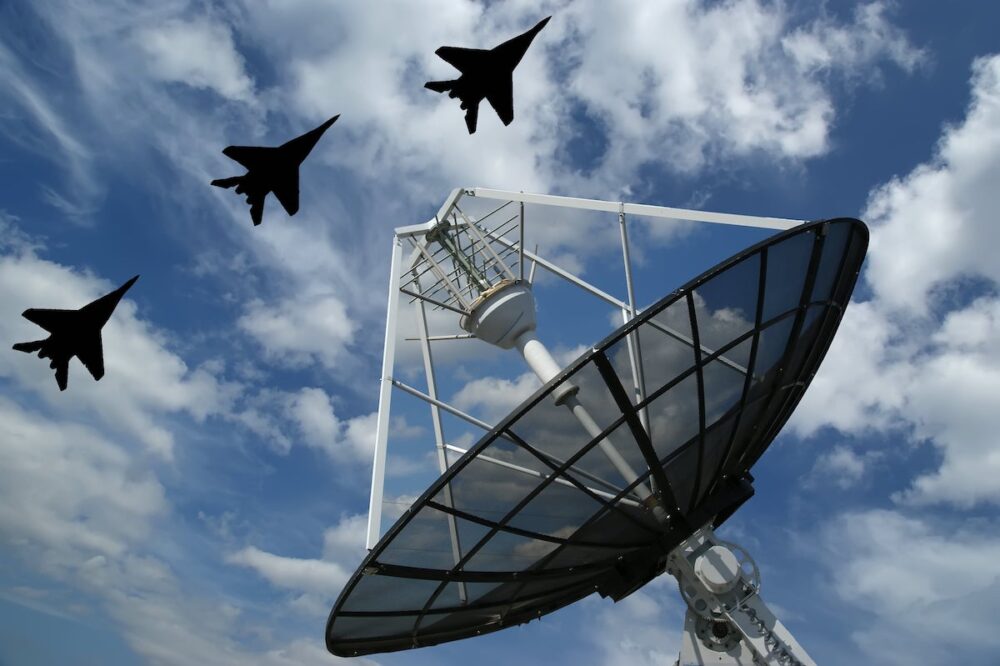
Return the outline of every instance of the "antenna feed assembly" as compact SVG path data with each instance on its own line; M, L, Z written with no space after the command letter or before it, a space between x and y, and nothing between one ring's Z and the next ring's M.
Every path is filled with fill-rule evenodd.
M478 293L478 297L468 306L460 320L460 326L479 339L503 349L517 348L530 368L544 385L555 378L563 371L536 335L536 303L529 283L514 278L513 271L499 260L489 265L477 261L477 256L492 253L490 246L474 222L466 219L463 230L470 235L469 244L463 245L458 234L452 234L452 224L446 219L435 225L426 235L427 243L438 243L454 261L454 269L448 276L456 284L451 288L455 293L464 290ZM639 482L640 475L622 455L609 436L602 437L603 430L578 397L579 387L565 380L552 393L555 404L567 407L592 438L601 438L597 445L627 484L634 485L634 492L661 525L669 525L669 515L660 500L647 483Z
M475 252L484 253L489 246L481 233L472 235L481 243L472 242L464 248L452 231L452 224L446 219L437 224L426 236L428 243L437 243L443 247L454 262L456 282L460 273L471 290L479 294L459 321L461 328L488 343L505 350L516 347L535 374L545 383L557 376L562 370L536 335L536 303L529 283L515 278L509 268L498 262L489 268L476 262ZM571 396L578 392L578 387L566 381L553 394L556 404L561 405ZM476 226L470 220L467 225L470 229Z
M517 348L533 372L545 383L557 376L561 369L543 344L536 337L536 304L530 285L522 281L503 280L482 293L472 306L471 312L460 320L460 327L478 338L502 349ZM569 382L564 382L552 393L556 405L563 405L569 397L577 394L580 388Z

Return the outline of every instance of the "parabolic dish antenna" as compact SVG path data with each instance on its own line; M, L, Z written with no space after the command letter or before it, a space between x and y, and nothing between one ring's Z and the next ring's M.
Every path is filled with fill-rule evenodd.
M545 384L449 466L376 544L343 589L325 628L328 650L343 657L426 646L495 631L532 620L596 592L618 601L666 570L677 578L689 609L680 664L814 663L760 599L757 568L742 548L719 540L712 532L753 494L751 469L790 416L820 365L847 306L867 248L868 230L860 220L843 218L797 225L729 258L640 312L564 369L558 367L534 335L534 303L529 282L503 269L504 256L489 253L498 236L487 227L446 209L419 235L411 264L439 277L431 290L411 280L409 290L421 296L437 290L450 308L462 312L462 328L500 348L517 348ZM432 407L448 408L434 397Z

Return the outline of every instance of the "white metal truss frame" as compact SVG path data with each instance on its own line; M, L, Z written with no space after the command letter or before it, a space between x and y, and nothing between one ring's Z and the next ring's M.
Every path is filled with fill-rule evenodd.
M459 188L452 191L435 217L426 223L395 228L392 244L388 302L373 465L366 547L372 549L380 537L384 485L392 392L399 389L427 403L430 409L440 472L444 474L448 465L447 452L462 454L466 450L446 442L439 414L444 411L488 432L493 427L438 398L433 363L432 343L471 337L463 334L438 336L430 335L426 323L426 302L465 315L471 302L450 284L447 271L433 258L425 236L441 222L449 219L481 240L483 247L494 255L488 260L502 266L512 279L523 281L525 260L532 262L527 280L533 281L536 267L540 267L618 309L625 324L642 312L635 301L631 256L627 228L627 215L784 230L805 222L798 220L711 212L638 204L478 188ZM524 204L537 204L582 210L617 214L626 287L627 302L616 298L524 246ZM394 375L397 332L400 308L400 293L410 297L416 310L420 345L428 390L424 392L403 382ZM466 197L506 202L489 215L512 203L519 204L519 230L517 241L485 231L467 217L458 205ZM404 275L422 258L455 302L442 301L421 292L418 276L411 279L414 290L402 288ZM641 349L637 335L630 335L626 341L632 373L632 388L638 401L646 396ZM575 469L590 485L588 489L601 496L614 496L618 490L617 485ZM482 460L533 476L547 477L548 471L530 469L482 456ZM694 345L693 339L651 319L650 325L688 345ZM517 275L490 246L494 243L505 248L500 253L505 257L517 252ZM449 524L454 554L458 562L459 544L455 524ZM744 374L747 370L731 360L720 357L720 361ZM413 249L404 265L403 242L412 243ZM647 430L648 424L644 413L639 416ZM710 355L713 351L702 346L702 353ZM625 502L636 502L639 497L630 497ZM447 492L443 501L451 503Z

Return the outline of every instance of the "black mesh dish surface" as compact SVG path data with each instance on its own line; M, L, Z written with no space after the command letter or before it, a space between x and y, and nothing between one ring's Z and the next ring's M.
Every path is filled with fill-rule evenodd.
M749 470L781 429L811 381L830 344L855 285L868 246L868 228L858 220L841 218L805 224L774 236L716 266L647 309L580 358L529 398L475 445L427 490L383 537L347 583L330 614L326 629L327 648L338 656L354 656L413 648L469 637L524 623L596 592L618 601L663 571L666 555L700 526L720 524L753 493ZM556 405L551 392L566 381L578 387L577 397L603 432L592 438L565 405ZM603 450L611 445L641 477L628 485ZM640 358L646 396L635 388L630 357Z

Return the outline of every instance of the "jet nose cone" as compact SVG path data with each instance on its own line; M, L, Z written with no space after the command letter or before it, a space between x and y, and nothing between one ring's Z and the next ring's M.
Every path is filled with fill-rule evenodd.
M140 275L136 275L130 279L120 287L118 291L119 291L123 294L128 291L135 282L139 279Z
M300 163L306 158L327 129L338 119L340 114L337 114L318 127L298 137L287 142L280 147L285 149L286 154L290 154L294 160Z
M341 114L337 114L329 119L325 122L317 129L323 132L327 129L339 119L340 115Z
M124 295L128 290L138 279L140 275L136 275L117 289L103 296L84 307L81 312L86 313L88 317L95 317L94 321L100 326L103 326L111 316Z

